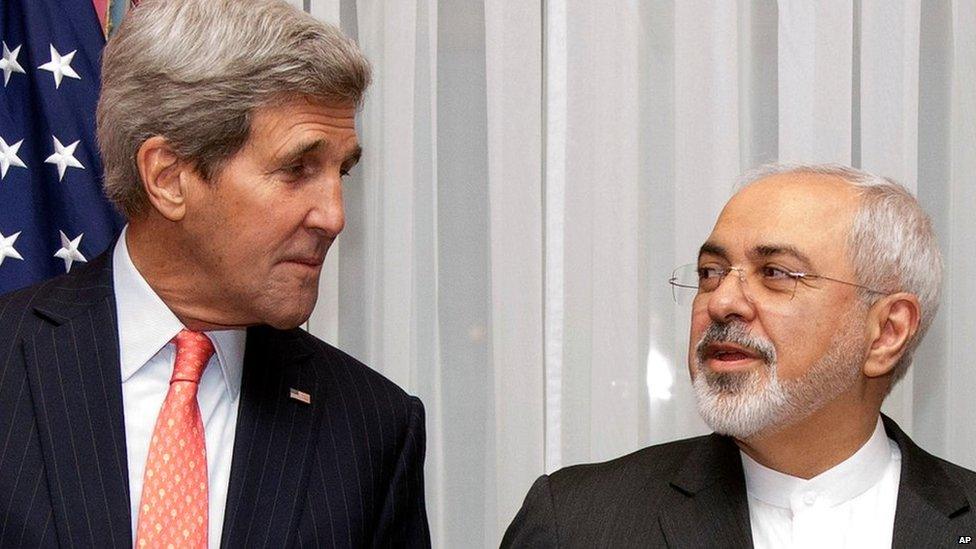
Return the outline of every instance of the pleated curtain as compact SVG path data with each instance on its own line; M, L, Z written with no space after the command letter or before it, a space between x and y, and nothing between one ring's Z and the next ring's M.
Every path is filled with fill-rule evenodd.
M908 374L884 407L926 450L976 469L976 367L976 217L976 3L967 0L675 1L615 0L303 0L293 4L340 26L362 46L376 74L358 122L364 158L345 188L348 224L326 264L320 301L307 329L354 355L423 399L428 411L427 498L435 547L495 547L535 477L570 464L609 459L645 446L707 432L696 411L686 366L689 313L673 304L667 278L675 266L693 261L740 172L768 161L841 162L893 177L914 191L935 222L947 265L943 305Z

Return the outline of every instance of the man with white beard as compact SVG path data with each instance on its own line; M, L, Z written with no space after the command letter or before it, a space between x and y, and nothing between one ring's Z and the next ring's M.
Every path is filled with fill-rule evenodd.
M670 281L677 301L691 306L689 365L700 413L714 434L651 447L609 462L568 467L537 480L502 542L503 547L912 547L957 546L976 539L976 473L925 453L890 419L880 413L882 402L905 372L939 305L942 262L930 221L913 196L895 182L852 168L834 165L770 165L745 175L739 191L726 205L694 263L677 269Z

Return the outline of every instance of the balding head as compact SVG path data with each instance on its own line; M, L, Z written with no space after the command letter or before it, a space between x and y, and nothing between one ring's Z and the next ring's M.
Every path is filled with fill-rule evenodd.
M884 397L911 361L911 354L934 315L938 300L942 265L930 223L912 195L892 181L842 166L788 166L776 165L747 174L734 197L727 203L699 254L696 273L698 290L692 310L689 363L704 418L717 431L745 438L790 424L833 403L847 401L875 415Z
M762 182L767 190L774 185L768 184L788 180L794 185L812 185L814 189L828 180L845 186L855 194L855 200L844 202L856 205L849 230L843 241L849 261L854 269L855 281L866 287L880 289L890 293L901 291L917 295L921 308L921 317L917 334L896 367L894 382L902 377L910 364L914 350L924 337L938 310L942 285L942 257L931 221L915 197L902 185L892 179L838 164L769 164L746 173L739 181L740 193ZM859 295L869 305L879 298L879 294L863 291ZM839 206L839 201L829 201L823 196L822 207Z

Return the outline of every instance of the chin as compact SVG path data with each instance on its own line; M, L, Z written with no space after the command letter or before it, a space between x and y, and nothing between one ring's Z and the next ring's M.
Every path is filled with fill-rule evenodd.
M300 327L306 322L310 315L304 315L304 316L292 318L281 318L269 319L265 324L279 330L288 330Z
M310 317L316 302L314 298L309 301L300 303L293 303L285 304L266 314L264 319L264 323L274 328L284 330L292 329L303 325Z

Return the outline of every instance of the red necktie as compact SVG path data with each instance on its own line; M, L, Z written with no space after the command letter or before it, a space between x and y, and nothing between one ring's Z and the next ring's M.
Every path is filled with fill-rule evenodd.
M205 334L184 329L174 339L176 346L176 358L169 389L155 425L146 465L137 531L136 548L172 547L207 548L208 522L208 480L204 429L196 396L201 375L215 348Z

